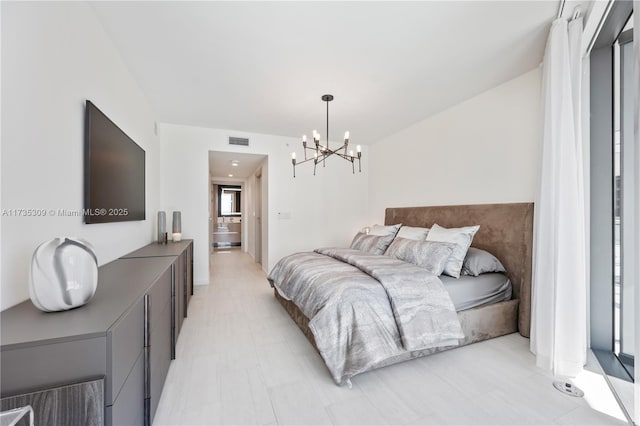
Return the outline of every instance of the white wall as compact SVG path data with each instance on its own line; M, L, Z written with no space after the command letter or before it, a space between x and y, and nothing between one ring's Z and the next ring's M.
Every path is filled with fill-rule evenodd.
M387 207L533 201L535 197L539 164L539 112L541 73L538 68L381 140L370 148L369 207L372 221L380 223L384 220L384 209Z
M90 99L146 151L146 198L147 220L136 222L84 225L81 217L2 217L1 310L28 299L28 270L32 253L39 243L57 236L77 236L89 240L96 248L99 263L103 264L150 242L153 236L154 216L159 200L159 142L154 133L154 114L145 98L87 3L73 2L64 3L2 2L2 133L1 204L3 209L83 209L83 164L84 100Z
M363 163L363 173L352 175L350 164L338 158L331 158L325 169L319 168L317 176L312 176L312 166L308 164L299 167L295 180L292 175L290 152L295 149L301 159L301 143L298 139L278 136L168 124L162 124L160 128L162 174L161 179L161 208L167 211L182 210L183 238L194 238L194 278L197 285L209 283L208 234L208 151L232 151L268 155L267 161L262 168L263 195L266 202L262 205L263 215L263 227L267 227L268 241L263 241L263 268L269 271L280 258L293 252L331 245L348 245L356 231L367 223L367 174L366 151ZM250 139L250 147L236 147L228 145L228 137L233 135ZM278 212L289 213L289 219L279 219Z

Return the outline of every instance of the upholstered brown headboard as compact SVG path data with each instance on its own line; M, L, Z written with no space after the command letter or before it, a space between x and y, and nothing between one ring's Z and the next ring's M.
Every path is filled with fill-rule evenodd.
M504 265L513 287L514 298L520 298L518 324L520 333L529 338L530 325L533 216L533 203L508 203L500 204L466 205L386 208L385 224L389 225L401 223L408 226L430 227L435 223L448 228L480 224L480 228L474 238L472 246L487 250L496 256Z

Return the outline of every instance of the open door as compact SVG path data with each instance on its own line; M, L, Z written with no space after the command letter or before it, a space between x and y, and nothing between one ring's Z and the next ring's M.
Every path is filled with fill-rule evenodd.
M262 220L261 216L262 208L262 169L260 168L255 172L256 182L254 196L255 228L255 262L261 264L262 264Z

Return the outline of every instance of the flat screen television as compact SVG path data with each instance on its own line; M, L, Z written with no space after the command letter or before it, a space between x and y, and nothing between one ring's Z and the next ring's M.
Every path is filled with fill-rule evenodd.
M145 151L128 136L89 100L87 100L85 118L85 153L84 176L84 223L88 224L145 220L145 207Z

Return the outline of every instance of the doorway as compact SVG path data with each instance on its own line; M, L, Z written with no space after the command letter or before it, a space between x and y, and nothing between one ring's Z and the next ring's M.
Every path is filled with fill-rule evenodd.
M263 220L263 209L267 204L265 199L266 193L267 155L233 152L209 151L209 243L210 255L221 254L230 250L241 250L251 255L257 263L262 264L265 255L262 244L266 241L267 230Z
M214 204L211 208L215 218L212 231L212 243L213 249L225 249L242 246L242 213L243 205L242 201L243 185L234 185L226 183L222 183L212 180L212 200Z

